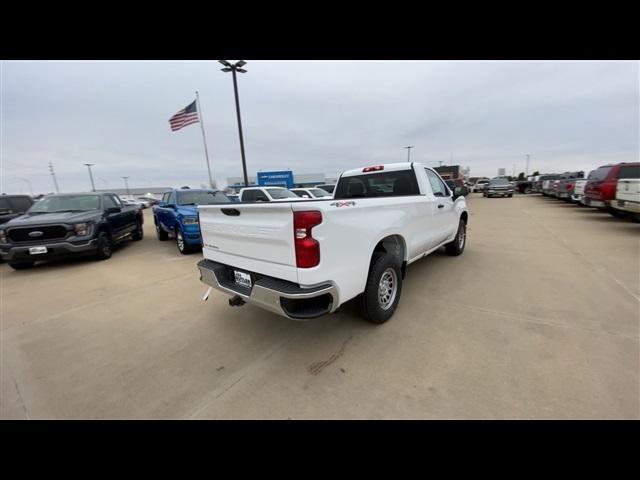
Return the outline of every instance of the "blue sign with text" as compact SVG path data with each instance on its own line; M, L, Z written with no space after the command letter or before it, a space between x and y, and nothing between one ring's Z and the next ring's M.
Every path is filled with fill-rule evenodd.
M258 186L279 186L287 188L291 188L294 186L293 175L293 171L274 171L270 172L258 172L257 174Z

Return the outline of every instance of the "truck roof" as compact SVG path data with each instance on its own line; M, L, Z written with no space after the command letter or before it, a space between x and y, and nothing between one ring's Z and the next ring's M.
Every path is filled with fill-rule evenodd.
M347 177L371 173L371 174L380 172L381 171L396 171L407 170L411 169L413 165L422 166L424 167L427 166L417 162L404 162L400 163L374 164L365 166L355 169L348 170L343 173L340 177ZM382 167L382 169L372 170L368 172L364 172L363 170L370 167Z

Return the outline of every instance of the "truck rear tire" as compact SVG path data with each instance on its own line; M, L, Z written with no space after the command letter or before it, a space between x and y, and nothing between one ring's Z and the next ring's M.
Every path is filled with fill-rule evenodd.
M168 238L168 234L162 228L158 223L157 221L154 221L158 240L161 241L166 241Z
M453 241L445 245L446 253L453 256L457 256L463 253L464 249L466 245L466 223L461 218L459 222L459 227L455 237Z
M132 239L135 241L139 241L143 239L144 234L142 224L139 222L137 222L137 227L133 234L132 235Z
M394 313L400 298L402 287L402 277L401 266L395 256L382 252L375 252L370 265L369 272L365 289L359 300L359 309L362 316L368 321L375 324L381 324L387 321Z

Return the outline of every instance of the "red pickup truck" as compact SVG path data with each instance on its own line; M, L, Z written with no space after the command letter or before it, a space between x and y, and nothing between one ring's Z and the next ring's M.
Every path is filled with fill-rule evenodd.
M640 178L640 162L633 163L621 163L613 165L607 165L599 167L590 174L584 189L584 195L581 201L585 206L597 208L608 212L612 215L618 217L625 215L611 206L611 202L615 201L617 183L619 179L636 178Z

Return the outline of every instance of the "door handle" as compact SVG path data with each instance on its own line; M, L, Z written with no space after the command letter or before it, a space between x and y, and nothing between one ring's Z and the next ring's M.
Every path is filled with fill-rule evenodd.
M438 204L437 208L438 207L439 208L443 208L444 206L444 204Z

